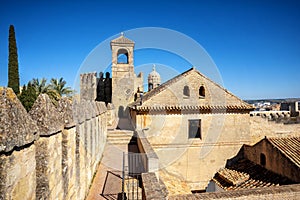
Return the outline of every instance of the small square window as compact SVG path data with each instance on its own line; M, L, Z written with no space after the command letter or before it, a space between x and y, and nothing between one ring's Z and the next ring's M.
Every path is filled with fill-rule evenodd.
M189 139L198 138L202 139L201 138L201 119L194 119L192 120L188 120L188 127L189 127L188 131L188 135Z

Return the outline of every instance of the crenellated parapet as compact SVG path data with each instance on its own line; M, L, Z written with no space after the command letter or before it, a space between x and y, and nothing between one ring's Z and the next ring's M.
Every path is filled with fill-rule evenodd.
M57 109L52 102L48 95L44 94L40 94L37 98L31 109L29 113L32 119L36 121L39 129L39 135L42 136L48 136L54 133L61 131L63 128L64 123L61 119Z
M75 119L73 107L73 103L71 99L67 98L61 98L58 102L57 108L58 114L59 112L60 117L64 123L64 127L67 128L69 128L75 126Z
M83 100L92 100L94 101L97 97L97 73L95 72L91 73L88 73L80 74L80 99Z
M87 193L97 166L101 159L107 137L106 116L107 109L104 102L98 102L87 100L77 101L66 98L62 98L55 106L46 94L40 94L29 113L28 114L24 108L12 90L13 89L0 87L0 199L84 199ZM88 75L82 78L87 82L93 83L93 75Z
M37 139L38 128L35 121L31 119L27 112L11 88L0 87L0 153L9 152L16 148L21 147L32 142Z
M99 77L97 77L97 72L92 72L94 73L85 73L80 75L80 100L93 101L102 101L106 103L111 103L112 89L112 80L110 77L110 73L106 71L105 78L103 73L101 72L99 73Z

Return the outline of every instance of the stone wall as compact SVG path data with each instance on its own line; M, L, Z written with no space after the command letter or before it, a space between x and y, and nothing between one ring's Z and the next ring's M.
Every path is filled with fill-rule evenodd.
M81 100L92 101L99 101L107 103L105 104L111 103L112 91L112 80L110 77L110 73L106 71L106 75L105 79L102 72L99 73L99 77L98 79L97 74L98 73L94 72L92 73L88 73L80 74L80 96Z
M96 100L97 96L97 73L95 72L91 73L80 74L80 98L83 100L88 100L92 101Z
M144 129L145 135L151 145L159 158L159 165L160 169L164 169L181 180L185 180L190 188L190 190L204 190L214 175L216 171L225 166L227 159L235 156L238 152L242 145L250 143L249 130L249 114L236 114L232 113L224 114L219 113L207 114L192 113L161 113L151 113L143 115L137 115L136 118L137 127ZM188 119L201 119L201 138L188 139Z
M106 107L104 103L89 101L73 102L68 99L61 99L56 107L52 103L48 96L43 94L39 96L28 114L10 88L0 88L0 188L0 199L84 199L87 193L98 164L100 162L106 141Z
M263 118L259 116L252 116L254 117L250 117L250 127L251 141L251 145L255 144L266 136L270 137L295 136L300 133L300 124L291 124L277 123L274 121L266 119L268 118Z
M300 178L299 167L294 163L287 159L285 155L284 155L270 143L266 138L253 146L244 145L244 156L249 160L259 165L261 165L261 160L260 156L262 153L265 157L265 162L266 160L264 167L269 170L288 178L296 183L300 183Z
M148 172L150 173L143 173L142 176L143 197L142 199L145 200L163 200L167 199L168 193L167 189L162 181L158 179L157 178L156 174L152 172Z
M143 156L142 155L142 159L144 170L145 168L147 172L152 172L157 173L159 169L159 162L158 157L150 144L148 140L145 136L143 131L142 130L138 130L136 131L137 139L137 144L139 151Z

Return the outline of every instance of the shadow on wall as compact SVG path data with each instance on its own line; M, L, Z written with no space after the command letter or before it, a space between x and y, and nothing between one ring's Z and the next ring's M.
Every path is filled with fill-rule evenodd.
M106 103L106 104L111 103L112 93L112 79L110 77L110 73L108 72L106 72L105 77L104 79L104 75L103 72L100 72L97 86L97 96L96 101L102 101Z
M121 118L129 118L130 116L129 112L129 108L128 107L124 108L124 106L119 106L118 113L118 117Z
M132 120L129 113L129 109L128 107L124 108L124 106L119 106L118 111L118 122L117 129L126 130L134 130L134 128L132 124Z
M119 106L118 113L118 117L120 118L124 118L125 116L124 111L124 107L123 106Z

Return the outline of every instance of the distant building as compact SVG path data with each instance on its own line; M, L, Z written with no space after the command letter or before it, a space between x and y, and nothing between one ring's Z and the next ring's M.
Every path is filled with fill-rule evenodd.
M298 101L293 101L295 102L284 102L280 104L280 110L286 110L290 111L291 117L295 117L299 116L300 105Z

